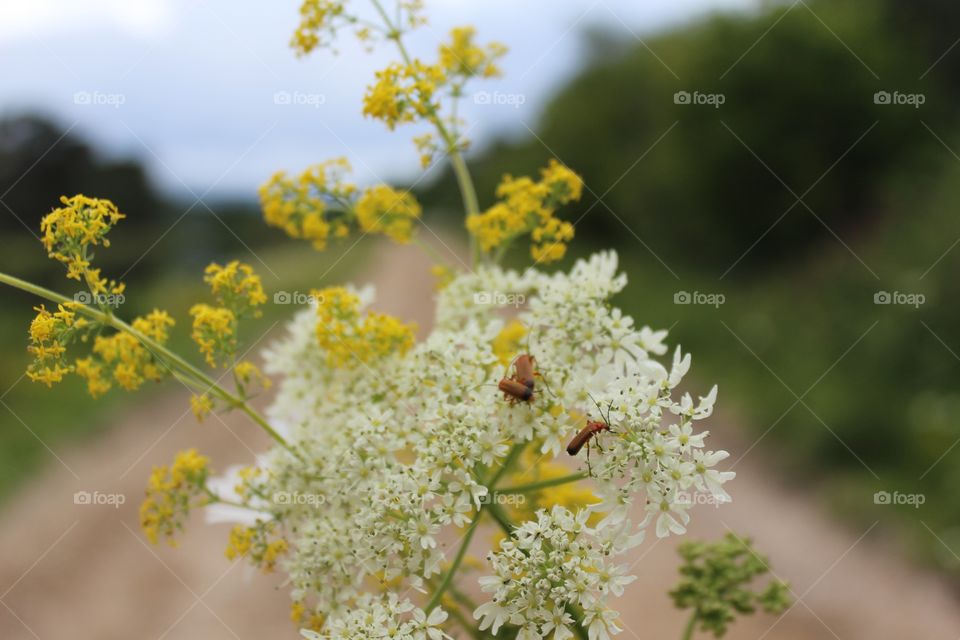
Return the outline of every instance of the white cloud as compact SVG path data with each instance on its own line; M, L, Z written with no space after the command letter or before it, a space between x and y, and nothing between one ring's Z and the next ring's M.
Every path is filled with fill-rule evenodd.
M4 0L0 5L0 41L5 43L24 38L39 38L94 29L112 30L138 38L157 38L169 32L174 22L174 9L171 0L51 0Z

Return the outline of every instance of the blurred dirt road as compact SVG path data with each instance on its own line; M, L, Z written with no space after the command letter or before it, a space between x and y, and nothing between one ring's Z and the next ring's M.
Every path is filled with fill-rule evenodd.
M176 549L149 546L138 531L137 508L151 466L168 462L177 450L193 446L211 457L216 468L249 461L267 446L266 439L239 415L197 424L189 411L186 391L177 390L121 418L102 438L78 449L55 450L45 471L26 484L0 514L0 639L120 640L297 638L287 616L289 601L278 575L263 575L222 556L229 525L208 526L196 516ZM764 457L758 446L737 465L738 476L730 488L736 501L719 509L704 505L694 509L692 536L714 538L730 529L754 536L758 548L770 555L777 574L790 581L799 602L782 618L760 615L737 625L727 637L741 640L786 639L956 640L960 635L960 606L940 579L915 569L890 554L881 542L882 522L860 531L847 530L828 519L805 496L785 490L758 462ZM629 586L619 608L624 612L624 639L677 639L686 619L674 610L664 591L676 578L675 538L661 543L650 537L632 559L640 580ZM381 245L369 270L355 281L376 283L380 308L427 326L433 305L429 265L416 249ZM743 453L751 444L725 426L722 410L711 422L712 444ZM77 490L125 496L124 505L76 505L73 499Z

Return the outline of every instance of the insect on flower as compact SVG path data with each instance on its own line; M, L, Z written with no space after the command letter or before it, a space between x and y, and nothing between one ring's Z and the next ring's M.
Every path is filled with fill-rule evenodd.
M522 354L514 360L515 375L511 377L504 377L497 387L513 402L522 401L531 402L534 397L536 370L536 361L534 357L528 354Z
M585 445L588 445L591 438L602 431L610 431L609 423L602 421L594 421L592 420L587 422L586 426L577 433L567 446L567 451L569 455L576 456Z

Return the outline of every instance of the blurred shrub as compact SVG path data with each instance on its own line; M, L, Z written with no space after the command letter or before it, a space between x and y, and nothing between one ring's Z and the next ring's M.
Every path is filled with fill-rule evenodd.
M593 60L549 102L537 128L538 139L498 143L474 160L480 192L489 198L503 165L516 172L533 172L553 150L567 165L582 173L590 189L572 219L590 211L577 233L623 239L623 246L637 246L625 223L674 270L698 269L719 275L746 253L745 261L730 273L734 278L796 259L834 231L845 238L871 223L876 184L907 163L922 162L918 148L927 141L918 123L921 118L936 130L952 120L952 109L935 69L922 83L917 76L931 64L925 50L893 28L896 20L885 3L873 3L869 11L847 0L793 6L770 6L756 13L721 15L645 40L650 49L633 41L616 47L610 34L594 34ZM925 93L922 108L874 104L875 92ZM676 92L723 95L720 107L675 103ZM452 181L444 178L424 197L455 207ZM793 204L809 189L805 204Z

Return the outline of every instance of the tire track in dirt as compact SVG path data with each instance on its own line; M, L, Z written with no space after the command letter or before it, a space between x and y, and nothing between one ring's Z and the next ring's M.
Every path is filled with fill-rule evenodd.
M212 417L199 427L189 412L186 392L177 392L152 400L121 418L101 438L74 449L57 452L80 479L54 460L4 506L0 525L0 638L92 640L163 639L253 639L297 636L287 618L289 601L279 575L264 575L222 556L229 525L205 525L201 514L192 519L177 549L147 546L138 529L137 508L151 466L168 462L177 450L194 446L211 457L216 468L251 461L254 453L264 450L269 442L241 416ZM718 509L703 505L694 511L691 535L715 539L730 529L754 536L758 548L771 557L775 570L804 598L780 620L762 614L736 625L728 638L796 640L842 638L954 640L960 636L960 611L948 588L936 577L913 568L895 557L879 542L882 523L865 532L850 531L830 521L807 497L784 488L756 461L761 457L756 450L737 466L738 476L731 487L735 502ZM665 592L676 576L675 538L659 542L651 537L632 558L639 580L628 587L620 606L626 628L622 638L677 639L686 617L673 609ZM432 315L432 279L428 275L429 262L414 248L378 245L369 269L355 281L377 284L378 308L415 321L426 331ZM74 504L73 495L78 490L123 494L127 501L119 507ZM717 438L733 451L746 451L746 445L724 429L722 413L710 425Z

